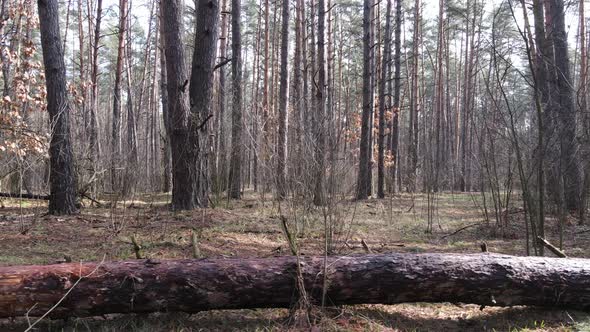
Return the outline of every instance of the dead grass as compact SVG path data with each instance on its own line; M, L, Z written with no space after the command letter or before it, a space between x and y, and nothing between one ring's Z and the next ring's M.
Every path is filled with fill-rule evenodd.
M130 238L134 237L141 246L144 257L164 259L192 257L192 229L200 230L199 245L201 254L206 257L265 257L288 254L289 250L280 226L279 205L267 194L265 202L258 194L248 193L243 201L220 201L218 208L176 213L169 211L167 205L168 197L164 195L143 195L127 201L117 201L117 208L85 208L80 215L69 217L52 217L43 215L46 208L43 202L31 201L4 200L0 215L0 265L35 264L48 264L62 261L66 257L76 261L100 260L105 254L108 260L135 259L135 254ZM479 246L484 240L492 252L523 255L525 242L522 213L510 213L507 227L497 228L494 221L482 220L480 195L460 194L440 194L437 198L433 232L426 234L427 201L424 195L402 194L388 199L357 202L347 200L339 202L336 208L338 223L344 223L344 227L335 229L335 254L364 253L365 249L360 242L364 240L372 252L480 252ZM316 320L317 331L590 331L590 317L583 313L521 307L507 308L490 308L480 311L478 306L445 304L403 304L394 306L374 305L355 306L329 310ZM40 330L61 331L285 331L288 314L286 310L260 309L203 312L197 315L169 314L110 316L105 319L76 319L68 321L47 322ZM321 254L323 249L323 212L282 204L281 213L301 219L304 226L298 240L301 253L305 255ZM577 257L590 257L590 233L575 234L586 229L573 223L566 226L565 245L567 254ZM24 321L0 321L0 331L20 331ZM550 218L547 229L548 238L557 244L557 223ZM463 226L480 223L448 237L442 238ZM104 197L103 201L106 205L112 197Z

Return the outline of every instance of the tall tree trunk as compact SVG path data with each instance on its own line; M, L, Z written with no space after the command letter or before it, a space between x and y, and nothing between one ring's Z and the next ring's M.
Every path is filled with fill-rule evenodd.
M467 174L468 172L468 132L470 112L469 104L470 106L469 97L471 88L469 84L471 75L470 68L470 58L469 54L472 50L470 47L471 33L476 29L471 24L470 18L473 11L473 15L475 18L475 11L471 6L471 2L467 2L467 8L465 24L466 24L465 39L464 73L462 106L461 119L461 135L460 139L461 153L461 166L459 187L461 192L469 191L468 178Z
M97 171L98 163L101 159L100 154L99 127L98 121L99 99L98 68L98 60L99 46L101 35L102 9L102 0L97 0L97 5L94 30L92 50L92 55L91 84L92 88L91 95L91 104L89 108L89 149L92 171L93 173Z
M304 54L303 49L305 42L304 38L305 20L303 13L304 0L296 0L295 13L296 13L295 28L295 45L293 63L293 96L292 101L294 114L293 117L295 129L294 138L294 155L290 159L293 167L293 171L290 177L294 180L290 183L295 183L300 180L302 175L303 151L302 140L303 126L304 100L305 96L303 92L303 61Z
M255 55L255 60L253 63L253 85L251 103L250 119L251 121L249 125L252 132L252 137L249 143L249 165L250 163L250 156L252 161L251 170L251 177L254 192L258 190L259 167L259 159L261 154L260 145L260 113L259 100L260 80L262 73L260 66L261 58L260 46L262 42L262 0L260 0L259 4L256 40L254 49Z
M314 153L314 157L316 165L315 175L314 202L315 206L321 206L326 204L326 198L324 185L325 181L325 132L326 128L325 124L326 114L326 78L325 39L325 0L318 0L317 7L318 18L317 41L317 79L315 95L317 109L315 110L317 119L316 124L316 144Z
M197 167L194 180L194 197L198 206L203 207L208 206L209 194L208 154L209 149L208 120L212 117L213 89L214 71L219 30L219 2L215 0L199 0L197 6L197 22L195 34L195 42L190 81L190 115L188 120L189 130L188 148L193 151Z
M402 18L403 14L402 9L402 4L403 0L396 0L396 20L394 46L395 51L394 60L394 75L393 108L392 113L391 140L391 156L393 157L393 161L390 173L391 173L391 183L390 192L394 193L396 189L396 174L399 170L400 165L399 160L399 123L401 91L401 42Z
M391 6L392 8L391 0L387 0L386 11L385 39L383 53L383 59L381 65L381 75L379 91L379 126L378 149L378 198L385 198L385 148L386 132L387 126L385 117L386 107L386 89L388 78L387 76L389 64L391 60Z
M126 33L125 35L126 41L124 50L127 84L127 126L126 149L126 160L125 173L122 191L126 197L127 196L134 193L136 189L137 181L138 150L137 143L137 126L136 117L133 104L133 92L132 73L131 69L132 65L132 42L130 33ZM132 0L128 0L128 7L126 12L130 14L132 7ZM131 27L131 16L127 14L126 21L127 21L126 26ZM148 67L147 62L144 67ZM150 42L148 37L148 44Z
M182 0L161 1L162 37L165 53L166 71L167 81L168 123L172 161L172 208L176 210L183 210L194 209L197 205L195 195L195 183L196 163L193 148L189 143L189 115L190 109L187 86L188 82L182 38L182 25L183 9Z
M289 93L288 85L289 85L288 59L289 47L289 0L282 0L282 22L280 68L280 85L279 108L279 116L278 141L277 152L278 156L277 161L277 195L279 199L284 199L287 195L286 167L287 161L287 127L288 119L287 112Z
M549 8L552 18L552 29L551 34L553 38L555 62L557 77L557 102L559 106L557 110L560 124L558 131L561 154L560 157L562 180L566 208L570 211L578 211L580 207L581 178L578 154L578 147L576 135L576 116L573 95L573 89L570 71L570 63L568 51L568 45L567 34L565 26L565 13L563 0L548 0L550 5Z
M5 52L0 52L0 58L2 70L3 82L4 83L3 90L3 97L11 95L10 94L11 89L10 84L11 80L10 75L10 62ZM9 0L2 0L0 4L0 35L4 35L5 28L9 18L9 9L7 5Z
M551 140L553 130L549 131L548 136L545 130L546 127L553 128L552 121L549 116L555 108L555 101L551 94L553 89L549 87L555 83L555 70L549 69L553 61L553 52L551 43L553 36L547 37L547 33L544 28L545 24L545 18L542 0L533 0L533 11L535 27L535 36L536 52L534 46L529 46L530 62L534 62L534 66L530 63L531 70L534 76L534 90L535 102L537 106L537 164L537 211L538 213L534 233L541 237L544 237L545 224L545 176L546 156L549 152L548 146L545 142ZM558 181L559 167L556 163L551 163L550 177L553 181ZM563 188L556 184L556 201L559 201L558 205L562 206ZM542 257L544 254L544 248L541 244L538 252ZM530 30L527 17L525 29ZM559 153L555 154L554 159Z
M119 0L119 15L118 38L118 47L115 71L113 101L113 110L111 140L111 183L113 191L119 191L121 186L120 180L120 170L119 172L121 153L121 122L122 118L121 109L121 83L123 66L123 62L125 42L125 36L127 28L127 0Z
M370 159L371 139L370 131L372 97L371 90L372 76L371 47L371 22L373 15L373 0L364 0L363 19L363 65L362 116L359 163L358 173L356 198L360 200L367 199L369 194L371 185L370 176Z
M435 154L434 159L431 164L433 168L434 177L433 182L429 184L434 192L438 192L439 188L439 176L442 165L442 155L444 148L444 139L442 135L442 125L444 110L444 66L443 61L445 36L444 27L444 10L445 2L444 0L440 0L439 5L437 55L436 84L436 99L435 103L436 107L434 117L435 115Z
M269 73L271 72L270 53L270 42L271 38L270 31L270 4L269 0L265 0L264 13L264 19L265 23L264 30L264 42L263 83L262 117L262 134L260 147L262 175L262 181L263 192L267 191L268 170L271 150L270 147L270 94L270 78Z
M419 71L421 36L421 4L420 0L415 0L414 9L414 24L412 53L411 86L409 123L407 167L406 168L408 180L407 190L410 192L416 192L417 167L418 159L418 114L420 110L419 83Z
M84 38L83 13L84 9L82 4L82 0L78 0L77 7L78 32L79 50L79 55L78 59L79 63L79 73L80 85L82 88L81 94L82 96L82 102L80 107L80 111L82 115L83 119L83 127L85 136L88 132L88 119L86 110L87 104L87 100L86 77L85 57Z
M580 48L580 79L577 97L577 102L579 109L579 113L582 114L582 126L583 140L584 144L581 145L583 155L582 160L582 164L584 167L584 179L581 190L580 211L579 223L584 224L586 220L586 211L588 200L588 195L590 184L590 153L589 149L590 139L590 116L588 113L588 54L586 42L587 41L586 30L585 9L584 0L579 0L579 14L580 18L579 22Z
M45 74L47 94L47 107L50 118L51 137L49 149L50 159L50 190L49 213L59 215L77 213L76 202L76 176L73 164L73 156L70 129L70 108L67 96L66 75L59 24L58 0L37 0L38 8Z
M215 151L216 155L215 157L216 161L211 170L211 179L213 182L214 192L221 192L228 188L227 178L228 172L227 168L226 145L226 130L225 126L226 100L226 74L225 65L218 68L217 74L219 81L219 86L217 95L218 101L218 111L215 120L216 140L217 142ZM229 13L227 10L227 0L223 0L221 5L222 9L220 29L219 54L220 61L225 61L227 57L227 51L229 24ZM232 16L234 14L232 7Z
M168 98L167 68L166 59L164 48L165 44L164 43L163 28L164 22L161 22L159 27L161 36L161 43L162 47L159 47L157 51L161 52L160 57L160 83L161 99L163 123L165 132L163 136L165 141L163 143L163 176L162 191L166 193L171 191L173 184L172 164L171 145L171 133L170 114Z
M239 199L241 196L242 170L243 150L244 145L243 140L242 89L242 67L241 44L241 0L232 0L232 56L233 60L232 65L232 91L233 95L232 112L232 146L229 176L229 194L231 198Z

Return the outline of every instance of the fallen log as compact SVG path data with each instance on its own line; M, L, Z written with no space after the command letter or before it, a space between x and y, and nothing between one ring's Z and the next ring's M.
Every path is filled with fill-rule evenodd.
M51 196L47 195L28 194L24 193L0 193L0 197L3 198L23 199L38 200L49 200Z
M290 256L258 259L201 259L164 261L140 260L117 262L0 267L0 317L40 316L50 311L49 317L91 316L115 313L183 312L191 313L215 309L275 308L292 306L296 301L296 258ZM529 305L590 310L590 260L531 257L517 257L484 253L471 255L449 254L395 254L336 257L328 257L326 305L389 304L408 302L437 302L470 303L486 306ZM309 300L317 304L321 301L324 282L323 257L302 257L302 273Z

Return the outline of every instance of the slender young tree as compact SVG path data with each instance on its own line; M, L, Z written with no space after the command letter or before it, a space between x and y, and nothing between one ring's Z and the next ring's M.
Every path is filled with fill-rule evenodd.
M67 95L66 80L66 73L59 24L58 0L37 0L38 8L45 74L47 94L47 107L50 119L51 137L49 150L50 158L50 191L49 214L63 215L76 213L76 178L73 163L73 158L70 128L70 107Z
M399 160L399 119L400 113L401 87L402 83L401 76L401 41L402 19L402 0L396 0L396 17L394 47L395 51L394 58L394 79L393 106L392 115L391 138L391 154L393 158L393 163L391 169L391 187L390 192L395 192L396 184L396 173L400 167Z
M286 172L287 154L287 126L288 118L287 113L289 88L288 90L289 80L288 64L289 42L289 0L282 0L282 22L281 45L280 72L280 85L279 108L279 117L278 140L277 152L278 156L277 161L277 195L279 199L284 199L287 194Z
M239 199L241 196L242 169L243 149L243 137L242 92L242 76L241 35L241 0L232 0L232 79L233 98L232 109L232 146L229 176L229 193L231 198Z

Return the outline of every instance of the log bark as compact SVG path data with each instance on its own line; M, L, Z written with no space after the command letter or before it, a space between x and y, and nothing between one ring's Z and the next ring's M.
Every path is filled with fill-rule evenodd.
M41 316L62 299L48 316L55 318L69 316L92 316L114 313L185 312L189 313L217 309L289 307L296 302L296 257L276 257L274 258L178 260L168 261L141 260L103 263L73 263L43 266L17 266L0 268L0 317ZM517 257L484 253L472 255L450 254L396 254L332 257L327 260L327 305L360 304L391 304L407 302L437 302L472 303L487 306L529 305L590 310L590 260L534 257ZM324 282L323 257L306 257L301 259L304 282L311 301L318 304L321 299Z

